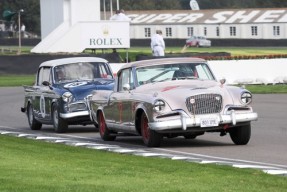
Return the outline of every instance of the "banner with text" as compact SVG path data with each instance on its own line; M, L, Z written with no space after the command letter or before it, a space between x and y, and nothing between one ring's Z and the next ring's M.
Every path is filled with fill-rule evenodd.
M127 21L102 21L98 22L85 22L81 27L81 39L82 47L93 49L117 48L130 48L130 23Z

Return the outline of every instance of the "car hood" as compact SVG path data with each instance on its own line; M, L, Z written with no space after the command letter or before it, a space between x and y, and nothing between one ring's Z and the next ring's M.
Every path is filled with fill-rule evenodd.
M147 95L145 97L152 97L150 101L157 99L161 99L167 102L172 109L177 109L185 107L185 102L187 98L193 95L206 94L212 93L217 94L223 95L221 96L226 99L224 102L232 104L233 100L225 86L222 86L219 82L207 80L174 80L176 81L161 82L150 84L145 85L138 87L136 92Z
M77 100L81 100L85 98L87 95L91 94L92 91L97 90L112 90L114 86L114 79L96 79L92 81L82 80L80 80L66 83L58 84L58 88L62 90L62 92L64 92L68 91L72 93L74 98Z

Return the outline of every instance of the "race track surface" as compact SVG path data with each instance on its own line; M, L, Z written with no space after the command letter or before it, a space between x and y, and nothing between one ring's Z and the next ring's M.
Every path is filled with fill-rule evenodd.
M26 115L20 111L24 101L24 89L21 87L9 87L7 88L0 88L0 103L1 107L0 114L0 130L13 131L36 134L54 137L64 137L71 138L93 143L101 143L142 150L147 150L156 153L164 153L184 156L196 158L203 158L212 161L230 161L240 163L246 163L264 166L271 166L287 170L287 155L286 151L287 143L287 94L258 94L254 95L253 104L253 109L258 113L259 117L258 121L252 122L252 132L251 139L248 145L242 146L234 145L229 136L220 137L218 133L208 133L193 140L187 140L181 137L170 139L164 138L161 148L146 148L143 144L141 137L136 136L124 137L118 136L115 142L103 142L100 137L97 129L92 126L71 126L66 134L55 134L51 125L44 125L41 131L32 131L29 127Z

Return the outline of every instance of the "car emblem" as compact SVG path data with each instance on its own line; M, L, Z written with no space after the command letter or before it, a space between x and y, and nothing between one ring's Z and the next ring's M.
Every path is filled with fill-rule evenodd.
M195 103L195 99L194 98L190 98L190 103L193 104Z

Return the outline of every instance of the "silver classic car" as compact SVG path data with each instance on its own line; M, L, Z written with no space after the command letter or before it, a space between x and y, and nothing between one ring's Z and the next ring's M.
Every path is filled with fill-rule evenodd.
M90 124L95 124L90 119L87 103L87 97L95 90L113 90L114 82L113 74L106 60L101 58L93 57L76 57L72 58L68 58L52 60L44 62L40 65L36 76L36 80L34 86L24 86L25 92L24 106L20 110L27 114L29 126L33 130L40 130L43 124L53 124L55 131L61 133L66 132L68 125L75 124L79 124L83 125Z
M210 47L211 45L211 40L206 39L206 37L200 36L191 36L190 38L186 40L186 46L189 47Z
M222 136L229 134L233 142L238 145L244 145L248 143L251 135L251 121L257 120L257 113L255 113L250 105L252 98L252 94L246 89L233 86L224 85L224 80L217 81L205 60L196 58L164 58L134 62L125 65L118 71L114 89L113 91L94 91L93 96L89 98L90 113L92 120L98 123L100 135L103 140L114 140L119 134L126 133L130 134L141 135L146 146L151 147L159 147L163 137L171 138L178 136L182 136L187 139L193 139L207 132L217 132Z

